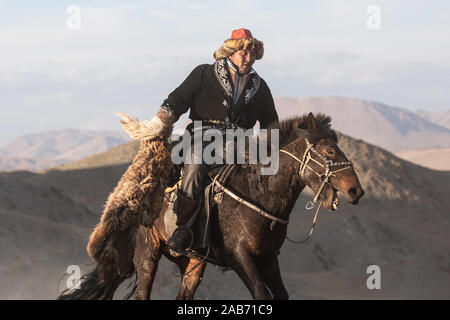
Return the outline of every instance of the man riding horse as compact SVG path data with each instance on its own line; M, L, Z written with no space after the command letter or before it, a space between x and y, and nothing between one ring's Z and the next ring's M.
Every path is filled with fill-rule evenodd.
M165 225L165 214L171 201L163 195L172 178L174 166L169 139L175 121L190 108L190 119L202 121L202 128L190 124L187 128L191 133L202 132L203 128L217 128L214 138L221 139L224 129L251 129L258 121L261 128L279 128L279 170L273 175L262 175L260 163L241 166L231 174L227 184L234 192L226 192L229 196L217 201L215 218L211 225L210 243L212 263L227 267L235 271L245 284L255 299L287 299L289 295L282 281L278 258L281 246L286 238L289 217L300 194L308 186L315 194L312 206L319 202L313 224L322 205L329 210L337 210L339 202L336 192L341 192L350 204L357 204L364 192L351 162L339 148L336 133L331 127L331 118L323 114L298 116L279 123L272 96L267 85L252 68L254 61L263 57L263 44L254 38L249 30L241 29L232 31L232 35L214 55L216 63L197 66L184 82L168 96L152 121L141 121L122 113L122 127L132 138L142 141L139 151L109 197L99 223L91 234L87 248L88 254L96 264L94 269L82 277L79 289L66 289L58 299L112 299L117 288L125 280L136 274L136 285L125 298L131 297L136 292L136 299L149 299L160 258L164 255L178 265L183 276L177 298L192 299L201 280L207 263L198 257L177 253L187 248L191 241L188 227L202 197L203 187L211 165L218 165L220 160L210 165L185 162L182 182L174 209L177 215L177 228L170 239ZM219 178L212 181L220 186Z
M225 129L234 129L238 128L247 129L253 128L258 120L260 128L267 128L269 124L278 121L278 116L276 112L272 95L266 83L255 71L252 67L255 61L263 57L264 50L262 42L254 38L249 29L239 29L233 31L230 38L214 53L215 63L210 65L204 64L197 66L180 86L173 91L163 103L157 116L151 120L155 127L160 126L161 118L169 113L173 122L190 109L189 119L194 120L202 120L202 128L211 128L218 129L225 133ZM168 242L168 246L178 251L188 248L191 232L185 226L197 209L202 198L204 183L208 176L209 165L203 162L199 164L184 164L182 183L177 195L177 201L174 208L177 215L177 227ZM192 123L187 128L192 134L194 128Z

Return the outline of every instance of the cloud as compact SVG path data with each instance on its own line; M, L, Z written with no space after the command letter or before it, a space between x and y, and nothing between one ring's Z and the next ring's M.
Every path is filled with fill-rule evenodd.
M85 114L89 114L89 126L94 123L109 129L118 124L112 113L119 110L144 118L150 117L170 91L177 87L197 64L213 62L212 54L236 27L249 27L255 36L265 43L265 58L255 64L255 68L269 84L274 96L294 96L346 95L382 101L409 108L427 108L427 100L433 109L450 107L450 97L443 91L448 87L450 71L450 39L446 33L450 25L445 13L449 5L438 0L432 9L425 10L425 1L376 1L382 11L382 30L370 31L365 27L366 7L373 2L361 0L313 2L284 1L283 5L269 1L235 1L221 2L176 0L164 2L130 1L127 5L105 2L95 5L91 2L79 1L82 11L81 30L71 31L66 28L66 5L53 3L41 8L2 7L4 19L0 19L0 49L2 56L0 63L0 108L8 111L10 127L1 129L0 143L22 133L43 128L50 129L64 123L71 127L82 127L88 125ZM413 8L416 4L421 11Z

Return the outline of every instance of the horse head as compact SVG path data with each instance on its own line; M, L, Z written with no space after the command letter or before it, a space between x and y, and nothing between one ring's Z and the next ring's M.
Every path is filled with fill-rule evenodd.
M298 140L298 152L303 155L300 174L304 184L311 188L316 195L315 201L322 199L324 207L330 210L337 210L339 203L337 192L342 193L350 204L357 204L360 198L364 195L364 191L361 185L351 162L339 147L336 133L330 126L331 118L322 114L317 114L316 118L311 112L307 117L303 117L296 123L295 134Z

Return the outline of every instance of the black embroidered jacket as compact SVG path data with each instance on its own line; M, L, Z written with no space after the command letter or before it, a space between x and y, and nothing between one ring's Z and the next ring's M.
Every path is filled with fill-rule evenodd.
M260 128L266 128L269 124L278 120L278 116L276 112L272 95L265 81L255 72L251 74L236 104L233 104L233 87L230 73L227 67L226 59L219 59L213 65L203 64L196 67L179 87L174 90L163 103L162 107L171 110L177 119L190 109L189 119L194 120L217 120L228 121L241 127L246 129L253 128L258 120L260 124Z

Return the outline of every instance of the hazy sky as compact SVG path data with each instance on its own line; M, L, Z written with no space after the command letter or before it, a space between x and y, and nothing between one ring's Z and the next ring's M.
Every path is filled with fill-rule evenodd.
M143 118L151 118L161 103L172 90L179 85L197 64L214 62L212 54L230 35L232 30L243 27L250 28L254 36L265 43L265 56L253 66L269 85L274 96L302 97L307 96L348 96L378 101L390 105L409 109L442 110L450 108L450 0L369 1L361 0L283 1L230 0L224 1L111 1L44 0L36 1L0 1L0 107L3 117L0 133L0 146L21 134L68 128L120 130L119 120L113 112L121 111ZM371 4L380 8L380 29L370 30L366 23L374 14L366 11ZM73 4L80 8L80 29L71 30L67 25L75 15L66 11Z

